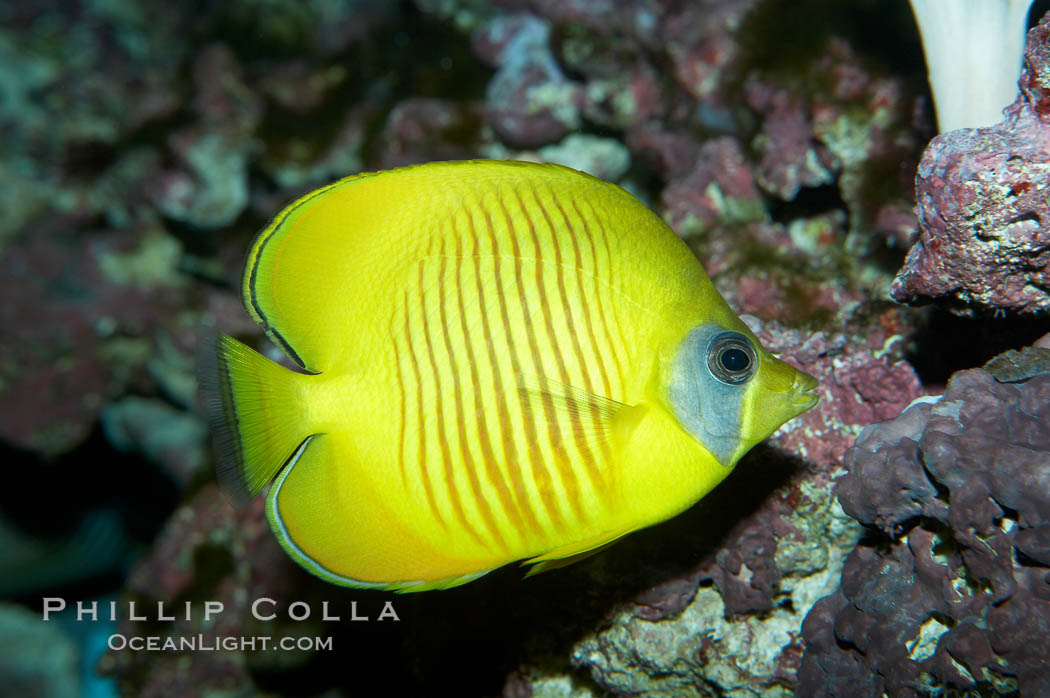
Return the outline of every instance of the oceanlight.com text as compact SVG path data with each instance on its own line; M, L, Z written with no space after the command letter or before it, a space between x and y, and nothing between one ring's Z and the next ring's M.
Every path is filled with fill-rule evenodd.
M124 650L158 652L245 651L251 652L272 650L293 651L329 651L333 649L333 639L329 637L283 636L218 637L201 634L177 637L123 635L118 633L110 636L107 643L110 650L119 651Z

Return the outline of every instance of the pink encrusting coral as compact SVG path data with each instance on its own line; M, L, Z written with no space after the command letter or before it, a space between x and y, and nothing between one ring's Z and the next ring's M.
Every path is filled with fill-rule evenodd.
M1029 33L1019 97L1006 111L1005 120L988 128L954 131L940 135L929 144L920 163L916 180L917 211L922 231L893 284L890 294L899 301L914 303L935 301L967 313L1004 311L1014 313L1047 315L1050 311L1050 98L1050 13Z
M582 87L567 78L551 53L549 23L531 15L499 16L475 32L473 41L479 56L499 69L487 87L486 104L488 120L494 130L503 141L515 147L534 148L557 141L580 124L579 112L582 102Z

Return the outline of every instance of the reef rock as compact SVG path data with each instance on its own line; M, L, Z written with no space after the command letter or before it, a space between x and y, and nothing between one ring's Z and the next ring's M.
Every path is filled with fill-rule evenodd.
M138 562L130 574L125 596L149 611L158 638L179 643L183 637L209 637L210 642L272 632L294 634L282 622L264 623L251 613L250 604L257 598L275 598L278 609L286 609L297 570L294 563L283 553L267 527L261 499L236 512L224 499L217 486L208 485L175 512L150 552ZM278 652L230 652L204 651L150 653L119 647L104 656L98 667L103 674L116 677L126 694L143 696L194 695L209 691L215 695L264 695L253 682L250 669L281 659ZM142 635L141 624L122 617L117 631L122 638ZM158 616L166 603L168 611L178 608L176 622L160 623ZM204 613L202 599L222 604L220 612L210 616ZM320 627L308 620L303 630L318 631ZM307 661L309 652L290 661Z
M40 616L14 604L0 601L0 645L5 649L0 657L0 674L3 678L5 694L23 696L27 698L72 698L82 695L77 673L78 651L73 639L54 623L41 622Z
M138 386L155 350L156 335L179 335L175 312L187 303L186 283L176 270L183 251L178 241L164 233L156 220L145 220L128 230L89 230L81 218L55 216L28 227L23 239L7 246L0 281L0 296L21 301L0 306L0 353L5 359L0 368L0 391L5 407L0 425L0 440L51 459L83 443L108 401ZM91 302L91 312L85 312L86 303Z
M682 236L719 224L747 222L766 219L768 215L762 203L761 197L741 148L733 138L724 137L708 141L699 149L691 172L682 178L669 184L663 192L663 217Z
M1005 112L1005 120L993 127L952 131L936 137L926 149L916 178L917 212L923 230L892 285L891 296L903 302L939 301L966 313L1003 310L1026 314L1047 314L1050 310L1050 153L1050 55L1050 13L1029 33L1019 97Z
M1043 372L1017 382L1000 382L985 368L954 373L941 399L918 402L892 420L866 428L844 460L849 471L838 483L837 495L845 512L884 535L860 544L844 563L839 591L817 602L801 628L806 647L799 673L799 694L840 696L929 695L968 691L1001 694L1019 690L1021 695L1050 695L1050 496L1050 374Z
M533 148L557 141L580 124L579 108L582 102L581 87L566 77L550 52L550 24L531 15L510 15L498 17L476 30L473 40L475 50L482 59L500 68L488 86L486 99L488 123L504 142L514 147Z
M412 97L401 101L391 109L381 136L381 145L377 166L386 169L431 161L471 159L482 145L477 134L481 121L480 106L472 102L463 103L440 99Z

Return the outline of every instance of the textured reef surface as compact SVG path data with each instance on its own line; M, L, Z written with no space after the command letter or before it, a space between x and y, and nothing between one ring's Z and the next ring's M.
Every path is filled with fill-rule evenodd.
M749 0L247 0L153 3L25 1L4 10L0 32L0 204L0 452L31 484L0 491L0 594L19 603L0 606L0 644L21 649L0 665L0 677L36 695L223 696L356 696L367 681L384 681L389 693L585 697L609 695L704 696L1047 694L1050 401L1047 348L1029 346L1049 328L1050 15L1030 32L1021 94L998 126L929 138L935 133L918 38L907 3ZM205 424L197 410L193 357L200 327L218 327L279 359L240 305L238 276L251 237L289 200L338 176L426 161L480 157L554 161L618 182L657 211L694 251L720 291L770 350L819 378L821 403L751 451L722 485L689 511L572 566L525 580L513 565L459 589L409 596L340 589L307 575L277 546L258 501L236 510L215 485ZM164 652L110 650L82 624L31 625L44 595L134 602L149 621L119 620L115 632L165 639L271 637L332 640L331 649ZM273 598L273 620L257 620L250 605ZM44 643L54 650L34 664L21 661ZM224 612L207 619L205 601L221 601ZM293 602L307 604L310 618L293 620ZM389 601L399 619L378 619Z
M909 302L935 299L955 305L960 311L1004 311L1046 315L1050 310L1050 164L1050 17L1046 17L1029 32L1019 96L1005 111L1004 121L992 127L948 132L937 137L927 147L919 166L916 182L917 208L922 232L890 290L895 299Z
M1006 375L997 364L955 373L939 399L918 402L895 418L866 428L846 455L847 474L837 482L836 493L846 513L880 533L866 537L845 561L838 591L817 603L802 626L806 650L798 675L800 695L942 695L947 690L1000 694L1043 695L1050 691L1050 451L1050 372L1045 371L1050 341L1048 334L1023 362L1014 361Z

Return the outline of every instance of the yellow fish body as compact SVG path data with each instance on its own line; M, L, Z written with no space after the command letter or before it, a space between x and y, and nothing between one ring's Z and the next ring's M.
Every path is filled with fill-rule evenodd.
M515 162L475 161L436 163L350 177L306 195L284 209L256 239L246 264L242 296L251 315L308 374L285 369L223 334L203 349L202 385L213 406L221 480L244 496L254 496L272 481L265 511L285 551L307 570L336 584L413 591L459 585L514 560L545 562L579 555L683 511L712 489L752 445L816 402L814 379L768 354L718 294L692 253L658 217L623 189L565 167Z

